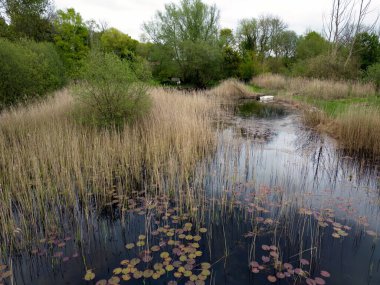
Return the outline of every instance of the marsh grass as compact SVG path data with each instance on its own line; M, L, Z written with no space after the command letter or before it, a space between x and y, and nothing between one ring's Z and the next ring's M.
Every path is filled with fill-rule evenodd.
M380 154L380 110L378 107L368 106L363 107L351 106L336 119L338 135L343 146L347 150L352 153L359 149L366 154Z
M79 223L79 217L88 219L93 211L99 212L108 204L115 203L115 197L119 198L118 204L124 203L123 197L133 191L157 191L173 191L186 184L198 159L206 155L214 146L215 133L212 127L212 121L218 109L211 99L199 94L186 94L176 91L168 92L161 89L154 89L150 91L153 104L151 112L139 121L125 126L122 130L102 129L79 124L71 114L75 106L69 90L58 92L53 98L37 104L4 112L0 116L0 216L0 240L4 246L20 248L29 241L39 237L51 227L64 228L66 223Z
M252 79L251 83L257 86L273 90L284 90L293 94L296 95L318 99L340 99L350 97L368 97L376 94L376 89L374 85L369 83L364 83L353 81L339 81L329 80L313 79L298 77L295 78L272 74L264 74Z
M379 104L379 100L376 93L375 85L368 83L298 78L289 78L279 75L266 74L252 79L252 83L258 86L278 91L284 93L284 98L300 102L300 107L303 111L303 120L308 125L327 132L338 140L341 146L352 154L354 152L372 156L376 156L380 154L380 148L379 144L380 138L379 123L380 125Z
M235 100L237 99L255 97L254 92L251 91L250 88L243 83L235 79L229 79L224 81L219 85L212 89L208 91L206 91L206 94L216 98L218 100Z

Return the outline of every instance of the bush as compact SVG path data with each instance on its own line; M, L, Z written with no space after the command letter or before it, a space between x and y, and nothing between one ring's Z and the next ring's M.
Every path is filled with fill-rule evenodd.
M377 63L370 66L367 71L367 79L375 84L377 92L380 92L380 63Z
M359 68L357 62L351 61L348 66L344 66L344 58L339 57L334 59L327 55L323 54L318 56L304 60L299 61L293 65L292 72L294 76L303 76L315 78L340 80L343 79L354 79L358 77L359 73Z
M81 74L82 83L76 89L77 98L83 103L81 111L82 115L82 119L89 123L104 127L112 126L119 128L123 126L126 121L132 122L147 111L150 105L150 99L147 93L146 85L140 82L128 63L120 59L113 54L92 53L84 64Z
M64 68L57 52L52 44L48 43L38 43L31 41L11 42L4 39L0 39L0 109L13 104L21 102L27 99L38 98L64 85Z

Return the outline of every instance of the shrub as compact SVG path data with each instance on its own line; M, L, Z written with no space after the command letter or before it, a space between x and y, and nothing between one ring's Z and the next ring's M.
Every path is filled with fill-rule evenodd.
M80 111L83 114L82 119L88 122L93 123L99 126L113 126L118 128L123 126L126 121L131 122L146 112L150 105L150 101L145 84L139 81L127 62L123 61L113 54L92 53L84 64L81 74L82 83L76 89L77 98L83 103Z
M38 43L31 41L10 42L4 39L0 39L0 109L5 107L28 99L41 97L48 92L56 89L62 86L64 82L64 68L60 59L53 45L49 43Z
M376 63L376 64L370 66L367 71L367 79L375 84L377 92L380 92L380 63Z
M328 55L323 54L318 56L311 58L299 61L293 65L292 70L292 74L295 76L302 76L315 78L328 79L340 80L345 79L353 79L358 77L359 73L359 68L357 63L353 59L346 67L344 58L339 57L333 58Z

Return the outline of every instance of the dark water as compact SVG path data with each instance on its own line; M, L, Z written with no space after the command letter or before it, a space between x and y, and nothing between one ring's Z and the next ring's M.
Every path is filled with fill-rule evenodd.
M201 262L212 264L204 284L271 284L267 277L288 272L290 277L277 276L276 284L319 284L315 280L328 284L343 285L380 284L380 245L378 240L380 199L378 166L365 161L352 158L337 150L334 140L304 128L298 115L291 111L272 118L230 116L218 132L217 150L211 158L199 163L194 175L191 187L204 190L201 198L195 196L193 205L176 209L181 200L163 197L149 201L143 197L134 199L142 202L120 219L103 217L90 221L91 228L78 234L75 229L62 235L52 234L52 245L45 241L36 246L33 253L27 252L12 259L14 277L13 284L95 284L99 280L112 278L114 268L119 268L122 260L142 257L141 253L147 246L127 250L124 245L138 240L141 234L148 236L144 240L149 246L161 244L159 251L148 253L152 260L146 263L141 261L137 266L141 272L164 260L159 256L163 252L168 252L172 258L171 263L180 257L171 252L177 247L189 248L190 241L179 237L187 222L193 225L186 235L198 236L201 255L183 262L193 261L191 273L200 277L202 270ZM119 282L121 284L166 284L174 279L179 284L203 284L199 279L197 283L189 283L189 277L174 278L175 269L155 280L149 278ZM96 276L92 282L83 280L87 269L92 269ZM175 234L169 238L165 232L151 234L164 226ZM286 269L284 263L303 270L298 274ZM258 273L250 272L257 267L248 264L257 261L261 267ZM161 242L180 241L182 245L165 245ZM207 233L199 233L199 227L206 227ZM331 277L323 277L320 271L327 271ZM178 215L184 219L172 219ZM270 259L264 263L263 256ZM164 218L168 210L170 215ZM271 250L263 250L271 246Z

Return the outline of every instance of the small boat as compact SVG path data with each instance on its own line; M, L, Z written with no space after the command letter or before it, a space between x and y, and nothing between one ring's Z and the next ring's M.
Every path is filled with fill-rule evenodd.
M266 96L260 96L259 99L261 102L267 102L272 101L274 100L274 96L270 96L268 95Z

